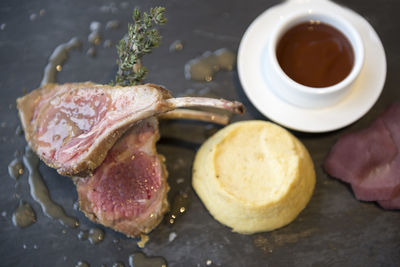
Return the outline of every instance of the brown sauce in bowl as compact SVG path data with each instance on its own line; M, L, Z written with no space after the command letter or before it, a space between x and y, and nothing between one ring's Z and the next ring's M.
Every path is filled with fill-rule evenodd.
M335 28L327 24L310 20L311 21L299 24L291 28L283 35L278 43L276 50L276 55L279 63L284 72L293 80L305 86L321 88L334 85L345 79L351 71L354 64L354 52L352 46L346 36L341 32Z

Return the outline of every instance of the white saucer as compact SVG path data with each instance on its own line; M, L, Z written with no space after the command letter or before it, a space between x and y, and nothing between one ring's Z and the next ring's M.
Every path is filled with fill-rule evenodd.
M383 88L386 76L386 59L383 46L378 36L370 24L362 17L353 11L326 0L291 0L271 8L262 13L248 28L241 41L238 54L238 69L239 77L246 94L258 110L271 120L288 128L304 132L311 132L315 133L332 131L346 126L354 122L364 115L374 104L380 95ZM338 103L332 106L316 109L301 108L290 104L278 97L271 89L266 80L264 70L265 50L269 35L275 25L293 11L301 9L309 10L318 9L325 9L346 19L358 30L364 43L365 53L364 65L350 93Z

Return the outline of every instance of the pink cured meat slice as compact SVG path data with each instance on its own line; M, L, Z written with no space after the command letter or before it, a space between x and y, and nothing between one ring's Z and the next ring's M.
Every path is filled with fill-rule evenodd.
M374 169L375 170L367 175L365 179L358 183L352 183L352 187L355 194L358 199L367 201L382 200L388 200L394 198L400 191L400 153L398 152L395 157L390 163L382 165ZM400 149L400 103L393 103L377 120L382 120L385 127L390 134L394 143L393 147Z
M385 209L400 209L400 193L398 194L392 198L388 200L380 200L379 199L378 204Z
M358 183L369 173L378 167L390 163L397 154L398 150L391 136L390 132L386 129L385 125L380 118L369 127L360 131L341 136L334 146L332 148L324 162L323 167L328 174L345 182L352 183Z
M393 198L400 190L400 154L397 154L396 158L389 163L377 166L362 180L358 182L354 180L351 184L357 199L366 201L387 200Z
M91 177L75 179L80 202L81 209L88 217L94 221L110 227L129 236L136 236L141 233L147 233L159 223L168 206L166 198L168 187L166 180L167 175L163 164L155 149L155 143L159 137L157 120L153 117L136 124L119 139L108 153L103 163L96 169Z
M400 101L399 103L395 102L397 103L392 104L381 116L387 128L391 134L393 139L394 140L396 144L398 149L400 149Z
M369 128L353 133L341 137L332 149L324 163L324 169L331 175L339 179L350 183L357 199L368 201L377 201L384 208L392 209L399 208L400 182L400 103L395 103L388 108Z

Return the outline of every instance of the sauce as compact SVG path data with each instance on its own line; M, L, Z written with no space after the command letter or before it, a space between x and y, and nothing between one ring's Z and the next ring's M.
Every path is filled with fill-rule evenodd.
M169 235L168 241L170 242L174 241L177 236L178 235L174 232L171 232Z
M354 51L348 39L337 29L327 24L311 20L308 22L302 23L295 26L288 30L282 37L278 43L276 51L276 55L279 63L284 72L293 80L303 85L320 88L331 86L340 82L350 73L354 63Z
M146 255L140 252L136 252L129 256L129 266L132 267L167 267L167 263L165 259L164 258L159 256L155 257L149 257Z
M105 28L106 30L110 30L110 29L114 30L119 28L120 26L120 22L117 20L111 20L107 22Z
M95 48L94 47L90 47L87 51L86 54L91 57L95 57L97 53Z
M89 242L93 245L97 244L103 241L104 239L104 235L105 235L103 230L98 228L92 228L88 231L85 230L81 230L77 235L78 239L82 241L89 240Z
M85 231L84 230L80 231L77 235L78 239L82 241L84 241L88 239L89 235L88 231Z
M91 228L89 231L88 239L91 244L97 244L103 241L104 239L104 231L102 229L96 228Z
M125 267L125 265L122 261L118 261L114 263L113 263L112 267Z
M191 201L191 200L188 193L189 190L185 190L184 192L180 192L175 196L171 206L171 210L169 214L166 217L170 225L174 224L176 220L180 217L186 212Z
M258 234L260 235L256 235L253 240L253 244L256 245L254 246L266 252L272 253L274 248L270 241L262 234Z
M120 241L119 239L113 239L112 242L117 250L120 251L124 250L123 249L123 248L120 244L119 245Z
M232 52L225 48L223 48L213 52L208 51L204 53L199 57L191 60L185 64L185 77L187 80L204 81L209 82L213 80L214 74L220 70L232 71L232 70L236 60L236 55Z
M172 42L169 48L169 51L172 52L179 51L183 50L183 44L181 40L174 40L176 41Z
M108 39L104 41L103 46L105 48L111 48L113 44L111 40Z
M100 33L101 27L102 26L100 22L96 21L92 21L89 28L90 28L90 32L91 31L88 37L88 42L93 45L97 45L100 44L102 38Z
M39 203L45 215L51 218L58 220L61 224L66 225L72 228L78 227L79 223L76 218L68 216L65 212L63 208L52 200L48 189L38 169L39 163L39 159L33 151L27 146L23 160L23 161L29 172L29 176L28 179L31 195L34 200Z
M18 207L15 211L12 216L12 221L14 225L18 227L23 228L27 227L36 222L36 215L33 209L29 204L22 201L21 200Z
M51 55L49 59L48 63L45 68L43 78L41 82L41 86L42 86L49 83L55 83L56 81L56 74L60 71L63 64L67 59L68 57L69 51L74 48L78 48L81 46L81 42L78 38L74 37L68 43L64 43L57 46Z
M8 170L10 177L11 177L16 180L22 175L24 171L24 167L22 161L16 158L15 159L11 161L11 162L8 166Z
M90 264L88 262L84 261L78 261L75 266L76 267L90 267Z
M15 131L15 135L17 136L21 136L23 133L23 131L21 125L18 125Z

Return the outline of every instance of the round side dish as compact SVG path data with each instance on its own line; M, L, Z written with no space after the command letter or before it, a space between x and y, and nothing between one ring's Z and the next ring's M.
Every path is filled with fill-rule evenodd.
M246 121L232 124L218 132L204 143L196 155L193 170L193 187L206 207L216 220L230 227L236 232L249 234L257 232L268 231L284 226L293 221L310 200L315 184L315 173L313 163L307 150L300 141L283 128L269 122L259 121Z

